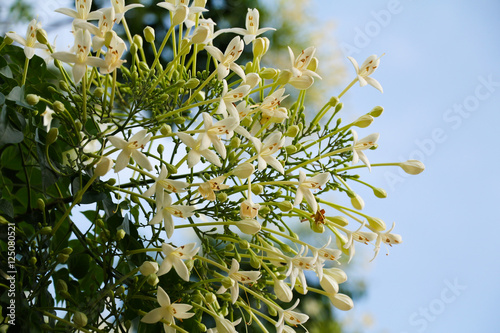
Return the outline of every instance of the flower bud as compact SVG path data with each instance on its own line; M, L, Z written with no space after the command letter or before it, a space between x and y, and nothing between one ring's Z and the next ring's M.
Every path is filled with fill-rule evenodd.
M285 136L290 137L296 137L299 132L300 131L299 126L295 125L291 125L293 126L290 126L285 134Z
M104 92L104 89L101 87L97 87L93 92L94 98L95 96L98 100L99 99L103 96Z
M116 34L114 31L110 30L111 31L107 31L104 36L104 45L108 48L109 48L111 43L112 39L116 38L117 35Z
M70 89L68 85L65 80L60 80L59 83L59 88L64 91L66 92L70 92Z
M287 212L292 210L293 208L293 204L289 201L283 201L281 202L277 202L276 205L282 212Z
M58 112L62 112L66 109L65 108L63 103L59 101L55 101L53 104L54 111L57 113Z
M151 261L146 261L140 266L139 271L140 271L142 275L147 276L157 273L159 269L159 266L157 262Z
M424 171L425 167L423 163L417 160L408 160L405 162L399 163L399 166L407 173L412 175L416 175L419 174Z
M45 235L51 235L52 233L52 227L50 226L46 226L48 227L44 227L40 230L40 234Z
M172 175L177 173L178 172L177 168L173 165L169 163L165 164L165 165L169 175Z
M255 39L252 45L252 49L254 57L257 58L261 58L268 51L270 42L268 38L264 37L260 37Z
M72 321L78 326L81 327L85 327L87 324L87 320L88 322L87 316L83 313L78 311L74 313Z
M137 45L138 48L142 48L143 46L143 40L141 36L137 34L135 35L134 35L133 39L133 43Z
M140 69L146 72L149 72L150 69L147 63L148 62L142 61L140 63L139 61L139 65L138 63ZM133 45L135 45L134 43Z
M210 29L208 27L204 26L198 26L195 30L191 39L191 42L194 44L205 44L206 41L210 33Z
M208 292L204 297L205 297L205 301L210 304L212 304L216 302L217 302L217 297L212 292Z
M312 221L311 223L310 221L310 226L313 231L317 233L323 233L325 230L325 224L323 223L318 223L314 221Z
M323 274L323 276L321 280L320 279L320 284L323 290L328 293L330 294L334 294L338 293L339 289L339 286L337 281L332 277L326 274Z
M330 300L333 305L334 306L340 310L345 311L351 310L352 309L354 305L352 299L348 296L344 294L338 293L336 294L329 294L328 296Z
M335 112L339 112L343 107L343 103L338 103L335 107Z
M40 97L37 95L33 94L29 94L26 96L26 100L28 104L33 106L39 103Z
M227 289L231 287L235 284L235 281L232 279L228 277L224 277L221 282L222 285Z
M263 191L263 186L259 184L252 184L251 186L251 190L253 194L258 195L262 193Z
M375 118L370 115L363 115L353 122L352 125L361 128L365 128L371 125L371 123L375 120L373 119Z
M199 79L195 78L191 78L185 83L185 87L189 89L194 89L199 85L200 81Z
M155 40L155 31L152 27L148 26L145 28L144 28L143 32L145 39L148 43L153 43Z
M387 193L384 189L380 188L373 188L374 195L379 198L385 198L387 197Z
M244 84L249 85L251 88L252 89L258 85L261 79L259 75L256 73L249 73L248 75L247 73L245 80L244 79Z
M13 38L12 40L9 36L5 35L3 43L5 43L5 45L11 45L13 42ZM13 31L9 31L9 33L14 33Z
M286 153L290 155L295 153L297 152L297 148L293 145L290 145L285 147Z
M290 80L293 74L292 73L290 70L283 70L279 75L277 81L275 82L279 85L283 85L287 84Z
M384 108L380 106L377 106L373 108L369 113L369 115L373 116L374 117L378 117L383 113L384 109Z
M50 145L56 141L58 136L58 129L56 128L51 128L47 134L46 139L46 145Z
M35 266L37 262L37 258L35 257L31 257L29 260L29 265L31 266Z
M122 240L125 236L126 234L125 230L121 229L119 229L118 231L117 229L116 236L116 240L118 241Z
M239 243L238 243L240 248L245 250L250 248L250 244L247 240L243 239L240 239Z
M98 176L99 177L101 177L107 174L111 169L113 165L113 160L106 156L103 156L99 162L99 164L98 162L94 171L94 174Z
M335 224L338 226L347 226L348 224L348 219L343 216L334 216L332 217L326 217L326 220Z
M186 118L181 116L179 116L173 119L173 121L174 123L180 125L178 124L183 124L186 120Z
M168 135L172 133L172 130L170 125L164 124L160 129L161 134L164 135Z
M218 201L223 202L225 202L227 199L228 195L224 192L219 192L221 193L218 193L216 197L217 197Z
M335 107L339 102L339 101L338 97L334 96L335 97L331 97L328 103L331 107Z
M61 279L58 279L55 284L55 288L57 292L65 291L66 292L68 291L68 287L65 281Z
M69 259L69 255L63 253L59 253L56 258L57 262L61 264L63 264Z
M154 287L155 286L159 283L159 279L157 275L156 274L152 274L148 276L147 281L148 284Z
M241 139L236 136L233 136L230 141L229 146L232 148L238 148L241 144Z
M242 179L243 179L247 178L251 176L255 170L255 168L251 163L247 162L240 164L233 169L231 173L236 176Z
M263 79L273 79L278 73L278 71L276 69L272 68L265 68L261 70L260 75Z
M253 235L260 231L261 230L261 226L259 222L254 219L245 219L240 221L235 224L241 232L242 232L249 235Z
M358 194L354 194L353 198L352 196L351 198L351 202L352 206L356 209L361 210L364 208L364 202L362 198Z
M42 198L38 198L37 201L37 207L41 212L45 211L45 202Z
M368 217L366 217L370 226L374 231L378 231L379 232L383 231L386 229L386 225L384 221L379 218L367 216Z
M307 69L313 71L314 73L317 69L319 65L319 60L317 59L319 58L313 57L310 62L308 66L307 65Z
M44 45L48 44L49 43L48 40L47 32L43 29L42 28L38 28L36 31L36 38L38 42Z

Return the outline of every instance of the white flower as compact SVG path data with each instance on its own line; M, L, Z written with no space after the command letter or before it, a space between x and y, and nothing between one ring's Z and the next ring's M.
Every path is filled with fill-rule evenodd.
M263 28L259 29L259 12L256 8L252 9L249 8L246 17L246 29L238 28L222 29L226 32L231 32L236 33L242 35L246 45L252 41L259 35L267 31L272 30L277 30L273 28Z
M94 171L94 174L100 177L104 176L106 174L111 170L113 163L113 162L109 157L105 156L104 155L96 165L96 167Z
M41 29L41 23L37 22L34 18L28 25L26 34L26 38L24 38L18 34L14 32L6 32L6 36L10 38L23 46L24 46L24 51L26 58L30 59L34 56L35 52L35 48L42 49L47 49L46 45L40 44L42 43L37 42L36 35L38 29Z
M227 109L229 112L232 116L237 112L234 103L242 99L247 96L250 91L251 87L248 85L241 85L237 88L230 91L228 91L228 86L226 80L223 80L223 91L221 95L219 105L216 114L222 114L224 118L228 118L228 114Z
M394 228L395 227L395 223L393 223L392 227L388 230L385 232L377 232L377 236L374 249L375 253L373 259L372 257L372 261L377 256L380 249L380 244L382 243L387 244L392 247L392 244L398 244L402 243L402 239L401 235L397 234L392 234L391 232Z
M207 112L202 113L204 121L204 125L205 131L199 135L200 144L199 149L201 151L208 149L211 142L215 149L219 154L222 158L226 159L226 149L219 135L226 134L231 137L234 129L239 125L238 120L233 117L229 117L220 121L219 121L214 124L211 117Z
M163 319L167 321L170 324L175 324L175 318L182 320L183 319L191 318L195 314L187 311L191 310L192 306L187 304L174 303L172 304L168 295L161 287L158 287L157 296L157 300L161 307L153 309L149 312L142 318L141 317L141 322L152 324L152 323L156 323ZM177 330L173 329L173 333ZM166 331L168 326L165 327Z
M341 250L337 249L333 249L327 248L331 242L331 238L330 236L328 242L322 247L318 249L316 248L311 248L311 250L314 254L316 258L315 266L316 272L320 280L322 279L323 275L323 270L324 262L327 260L335 261L339 259L341 255Z
M113 72L117 68L121 66L126 61L121 59L123 53L126 49L126 45L124 41L113 32L113 36L107 49L107 52L104 59L105 63L100 69L101 74L108 74Z
M262 274L258 271L239 271L240 266L238 262L233 257L231 267L228 273L228 277L231 278L234 282L231 287L229 287L231 294L231 299L233 304L235 303L239 295L239 283L247 284L248 283L255 283L257 279L259 279ZM227 288L222 285L217 292L219 294L226 292Z
M260 205L255 203L254 204L250 197L241 203L240 208L240 216L244 219L254 219L258 214L259 208L260 210Z
M199 19L199 27L204 27L208 29L209 31L208 35L205 40L201 43L199 44L211 44L214 38L215 38L222 32L220 31L214 33L214 27L216 24L212 19L208 18L209 19Z
M291 264L289 268L290 274L290 280L291 288L293 288L296 282L296 278L299 278L300 283L305 292L307 292L307 283L305 275L303 270L312 270L314 267L316 259L315 257L308 257L303 255L307 252L307 249L302 246L301 250L295 257L291 258L290 263Z
M187 134L182 132L178 132L177 135L185 145L192 149L188 152L188 157L187 159L189 168L193 168L197 164L200 162L201 156L205 157L209 162L219 167L223 166L222 165L219 159L215 153L207 148L203 150L200 150L201 140L203 138L199 138L196 140L191 136Z
M75 8L78 10L76 11L66 8L59 8L54 11L77 19L84 20L96 20L101 17L102 13L98 11L90 12L92 4L92 0L75 0Z
M147 276L152 274L156 274L158 272L159 266L157 262L151 261L145 261L140 267L140 271L142 275Z
M74 23L75 27L80 29L89 30L94 36L92 39L92 48L96 51L101 49L104 45L106 32L111 31L113 27L115 19L115 11L113 7L110 7L99 10L103 14L99 19L98 25L97 27L90 23L86 21L78 21Z
M292 76L289 81L290 84L296 88L303 90L309 88L314 82L314 77L321 78L318 74L311 70L307 69L308 66L313 57L316 50L315 48L311 46L302 51L300 55L296 59L292 50L290 47L288 47L290 59L292 64L291 68Z
M174 231L174 224L172 216L173 215L184 219L193 215L196 208L193 206L176 205L172 205L172 201L171 196L167 194L163 196L163 201L159 207L157 213L149 223L151 225L160 223L163 219L166 233L168 238L172 238L171 237Z
M305 314L293 311L298 305L301 299L297 299L294 305L286 310L279 308L277 309L279 314L279 320L275 325L277 329L277 333L281 333L284 330L285 322L293 326L301 325L306 322L310 317Z
M245 79L245 74L242 68L237 64L235 62L240 56L244 48L244 43L239 36L235 36L231 41L225 50L224 55L218 48L209 45L205 46L205 50L220 63L217 68L218 79L221 81L229 74L230 69L243 79Z
M130 10L137 7L145 7L141 4L134 4L126 5L125 7L125 0L111 0L111 3L114 9L115 13L116 23L119 24L125 13Z
M156 196L157 205L160 205L163 201L164 192L165 190L170 192L177 193L185 192L185 189L188 185L188 183L181 181L167 179L168 173L167 169L166 169L165 165L162 165L158 178L155 178L155 183L146 191L142 194L147 197L151 197L154 193Z
M352 309L354 305L352 299L348 296L344 294L338 293L334 294L329 294L328 296L331 302L334 306L340 310L344 311L348 311Z
M177 25L183 23L188 17L188 15L205 11L208 11L205 8L192 6L193 7L188 7L189 0L167 0L164 2L158 3L157 5L168 10L172 13L172 24Z
M285 90L286 89L282 88L277 90L263 100L259 108L262 112L262 120L264 123L271 119L272 121L277 122L281 122L287 118L288 118L287 109L283 107L280 107L280 103L289 95L282 96Z
M72 70L74 82L78 83L86 73L87 65L96 67L100 67L104 66L105 62L104 60L93 56L88 56L90 51L91 43L91 36L89 31L87 30L78 29L75 34L75 40L76 54L67 52L56 52L52 54L52 58L68 63L75 63Z
M292 300L293 296L293 292L291 288L282 280L273 277L274 288L274 292L278 299L282 301L283 302L289 302Z
M360 83L361 88L362 87L369 84L383 93L382 87L379 82L371 77L370 76L376 69L380 62L380 58L375 55L370 55L359 68L357 61L351 57L347 57L352 63L356 71L357 77Z
M215 191L218 191L228 189L230 186L223 183L226 178L226 177L222 175L201 184L198 190L198 191L202 196L203 198L208 200L211 201L215 201L216 198Z
M179 276L185 281L189 281L189 271L183 260L191 259L198 252L199 248L195 248L196 244L192 243L175 248L169 244L163 242L162 247L162 252L164 253L165 257L163 261L157 274L159 276L163 275L169 272L173 266Z
M44 112L40 115L43 117L43 126L46 126L46 131L49 132L52 120L53 120L53 115L55 112L47 106Z
M284 174L284 169L281 163L274 157L272 155L282 148L284 144L285 139L280 132L274 132L265 139L263 143L258 139L253 137L251 139L254 145L258 155L258 170L264 170L268 164L281 173Z
M259 222L257 220L253 219L247 219L249 218L236 222L235 224L239 229L242 232L246 234L253 235L260 231L261 230L261 226Z
M216 324L216 329L211 329L213 333L239 333L235 330L235 326L236 326L240 323L242 319L240 317L237 321L232 322L220 315L214 317Z
M352 150L353 152L352 165L356 165L360 159L368 168L371 172L371 166L369 161L366 156L363 152L363 150L369 149L375 146L377 141L379 137L379 133L373 133L358 141L358 136L355 130L351 129L352 134L353 138Z
M131 157L133 157L137 164L147 170L152 170L152 166L146 156L138 150L143 148L149 141L151 137L151 133L147 134L147 130L143 129L135 134L130 138L128 142L121 138L114 136L108 137L108 139L111 143L115 147L122 150L118 156L116 160L115 168L115 172L118 172L126 167L129 163Z
M318 206L314 196L311 192L311 189L317 189L321 190L321 187L324 186L331 176L328 172L322 173L308 179L306 179L306 175L301 169L299 172L299 185L296 192L295 200L293 206L299 205L302 201L304 197L314 213L316 213Z

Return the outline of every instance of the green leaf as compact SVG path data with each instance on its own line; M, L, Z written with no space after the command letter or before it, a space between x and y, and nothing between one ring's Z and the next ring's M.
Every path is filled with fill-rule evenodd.
M23 141L24 137L23 132L13 127L7 114L7 108L5 104L4 104L0 113L0 148L7 144L19 143Z
M0 75L1 75L7 78L11 79L13 78L13 74L11 68L7 66L6 66L0 69Z
M87 274L89 270L90 266L90 259L91 259L89 255L85 253L75 253L70 256L70 257L67 263L68 264L68 268L70 272L75 278L80 279L84 278Z

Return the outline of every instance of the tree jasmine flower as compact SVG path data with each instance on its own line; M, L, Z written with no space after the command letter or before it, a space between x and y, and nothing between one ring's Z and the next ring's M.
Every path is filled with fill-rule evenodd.
M128 142L123 139L115 136L108 137L108 139L111 143L115 147L122 150L118 156L116 160L115 168L115 172L118 172L125 168L129 163L131 157L133 157L137 164L147 170L152 170L152 166L146 156L138 150L143 148L149 141L151 137L151 133L147 134L147 130L143 129L132 136Z

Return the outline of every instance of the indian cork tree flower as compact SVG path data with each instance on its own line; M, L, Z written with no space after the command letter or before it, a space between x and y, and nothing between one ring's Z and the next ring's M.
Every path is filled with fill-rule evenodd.
M201 184L198 190L198 191L202 196L205 199L211 201L215 201L216 198L215 191L218 191L228 189L230 186L223 183L226 178L224 175L222 175Z
M383 243L392 246L392 244L398 244L402 243L402 239L401 235L397 234L392 234L391 232L394 228L395 227L395 223L393 223L392 227L388 230L384 232L377 232L377 236L375 244L374 253L375 251L374 257L370 260L374 260L378 254L378 253L380 249L380 244Z
M254 204L250 197L241 203L240 208L240 216L244 219L254 219L258 214L259 208L260 210L260 205L255 203Z
M191 149L188 154L188 168L192 168L201 161L201 156L206 158L209 162L216 166L221 167L222 165L219 158L214 152L207 148L203 150L200 149L201 143L201 138L195 139L188 134L182 132L178 132L177 135L185 145Z
M106 174L111 170L113 163L113 162L109 157L105 156L104 155L96 165L96 167L94 171L94 174L100 177L104 176Z
M407 161L399 163L399 166L407 173L412 175L416 175L419 174L425 170L425 166L421 161L415 160L407 160Z
M147 276L152 274L156 274L158 272L159 266L157 262L151 261L145 261L140 267L139 269L142 275Z
M24 53L26 58L30 59L34 56L35 52L35 48L47 50L47 46L38 42L37 41L36 34L38 29L42 29L41 27L41 23L34 19L33 18L28 25L26 34L26 38L24 38L18 34L14 32L7 32L6 36L10 38L23 46L24 46Z
M356 71L357 77L360 83L361 88L362 87L368 84L379 90L379 91L383 93L383 89L379 82L370 76L374 72L378 66L380 62L380 58L375 55L370 55L359 68L357 61L353 58L349 56L348 58L352 63Z
M280 308L276 308L279 314L279 319L275 325L277 329L277 333L282 333L285 326L285 322L292 326L296 326L304 324L309 318L309 316L305 314L293 311L298 305L300 301L298 298L293 306L285 310Z
M75 5L76 11L68 8L59 8L54 11L77 19L88 21L86 20L98 20L102 16L102 12L98 11L90 12L92 4L92 0L75 0Z
M309 257L305 256L307 249L306 247L302 246L298 254L290 260L290 268L289 266L290 275L289 273L291 288L295 287L296 279L299 278L300 283L304 290L307 291L307 283L305 275L303 270L310 270L314 269L315 265L316 257Z
M252 137L251 140L254 145L258 155L258 170L264 170L268 164L281 173L284 174L284 169L282 165L272 154L276 153L279 150L284 146L285 138L280 132L275 132L271 134L262 142L259 139Z
M135 4L137 3L126 5L125 7L125 0L111 0L111 3L114 9L115 13L115 15L116 23L119 24L125 13L130 10L134 8L141 7L145 7L141 4Z
M228 273L228 276L233 282L229 288L227 288L222 285L217 292L217 294L225 293L227 289L230 289L231 295L231 300L233 305L235 303L239 295L239 283L246 284L251 283L255 283L259 279L261 275L260 271L239 271L240 266L237 260L233 258L232 260L231 267Z
M104 66L101 66L100 69L101 74L107 74L112 73L115 69L120 67L120 66L127 61L121 59L123 53L126 49L126 44L121 38L117 36L113 30L113 37L111 38L109 46L107 48L107 52L104 59L105 62Z
M235 327L243 320L240 318L233 322L225 318L221 315L219 315L213 317L215 321L216 325L216 329L210 329L206 332L208 333L212 332L212 333L216 332L219 333L238 333L235 329Z
M118 156L116 160L115 168L115 172L118 172L124 169L129 163L131 157L133 157L137 164L143 168L148 170L152 170L152 166L150 162L147 158L139 149L143 149L144 147L149 141L152 135L151 133L147 134L147 130L143 129L135 134L127 141L123 139L116 136L107 137L111 144L115 147L122 150Z
M311 46L302 51L300 55L296 59L292 50L290 47L288 47L291 64L291 69L292 75L288 82L293 86L298 89L304 90L310 87L314 82L314 77L321 78L318 74L308 68L316 50L315 48Z
M317 189L321 190L321 187L325 185L328 181L331 175L327 172L318 174L313 177L306 179L306 174L301 169L299 172L299 184L296 191L295 202L294 200L293 206L299 205L303 200L304 197L314 213L317 213L318 205L314 196L311 192L311 190Z
M168 173L167 168L162 164L159 175L155 180L155 183L147 190L142 194L147 197L151 197L154 193L156 196L157 205L159 206L163 201L164 192L165 190L169 192L178 193L185 192L185 189L189 184L186 182L175 180L167 179Z
M243 36L244 43L248 45L252 41L259 35L267 31L276 30L275 28L263 28L259 29L259 12L256 8L252 9L248 8L248 11L246 17L246 29L241 28L237 28L223 29L225 33L226 32L232 32Z
M245 179L249 177L254 173L255 169L255 168L252 164L248 162L244 162L235 167L231 172L231 174L236 176L241 179Z
M67 52L56 52L52 54L52 58L68 63L74 63L72 71L74 81L77 85L86 73L87 66L101 67L105 65L105 61L102 59L88 55L90 51L91 43L91 36L89 30L78 29L75 33L75 40L76 54Z
M202 113L204 124L205 131L199 135L200 144L199 148L200 152L209 148L211 142L215 149L224 160L226 157L226 149L219 135L225 134L229 136L232 136L234 130L239 124L238 120L233 117L229 117L217 122L214 124L210 114L206 112Z
M358 136L355 130L351 129L352 134L353 138L352 150L353 154L352 161L352 165L356 164L361 160L368 168L371 172L371 166L369 161L363 151L371 148L375 146L377 141L379 137L379 133L373 133L358 141Z
M353 308L354 304L352 300L349 296L339 293L335 293L337 294L329 294L328 296L333 306L340 310L345 311L351 310Z
M185 281L189 281L189 271L186 265L183 260L190 260L198 252L199 248L195 248L196 243L190 243L176 248L166 243L162 243L162 251L165 256L163 261L160 266L157 276L163 275L169 272L173 266L178 275Z
M223 80L223 90L220 99L219 105L217 109L217 114L222 114L224 118L228 118L228 111L229 109L229 114L233 115L237 112L234 103L242 99L247 96L250 91L251 87L248 85L241 85L237 88L230 91L228 91L228 86L226 80Z
M188 15L203 12L208 10L202 7L198 7L192 6L188 8L189 0L167 0L164 2L158 3L157 5L168 10L172 13L172 24L177 25L183 23L188 17Z
M92 39L92 47L95 51L99 50L104 46L105 42L105 36L106 32L111 31L113 27L115 20L115 11L113 7L101 9L102 16L99 19L98 25L97 27L90 23L86 21L79 21L74 23L75 27L80 29L89 30L94 36Z
M287 109L283 107L280 107L280 103L289 95L282 96L286 89L282 88L277 90L270 95L265 98L264 99L258 109L262 110L262 124L270 120L281 123L288 118Z
M205 46L205 50L213 57L219 62L217 69L218 80L221 81L229 74L230 70L232 70L239 76L244 80L245 78L245 74L242 68L237 64L235 62L240 56L244 48L244 43L239 36L235 36L231 41L227 47L224 53L216 47L209 45Z
M328 248L328 247L332 240L330 235L328 242L322 247L318 248L310 247L313 253L316 258L316 260L314 264L316 272L321 281L323 274L323 268L325 261L329 260L334 261L338 260L340 258L342 251L338 249L332 249Z
M249 235L253 235L260 231L261 230L261 226L259 222L258 221L254 219L249 219L247 218L242 220L235 223L234 225L236 225L240 231L244 233Z
M172 304L168 295L161 287L158 287L157 294L157 300L161 307L153 309L149 312L143 317L141 318L141 322L147 323L151 324L156 323L163 319L167 321L169 325L164 324L165 333L176 332L176 330L170 326L170 324L175 324L175 318L182 320L183 319L187 319L192 317L195 313L188 312L192 307L191 305L178 303L174 303Z
M173 234L174 230L174 224L173 220L172 215L177 217L184 218L184 219L193 215L196 209L194 206L176 205L172 205L172 200L169 194L164 194L163 200L158 207L157 213L149 223L150 225L159 224L163 219L165 230L167 234L167 238L170 239Z
M56 112L47 106L44 112L40 115L43 117L43 126L46 126L46 131L49 132L53 118L53 114Z
M287 303L291 301L293 297L293 292L292 290L284 281L277 278L273 276L273 281L274 285L273 287L275 295L283 302L287 302Z

